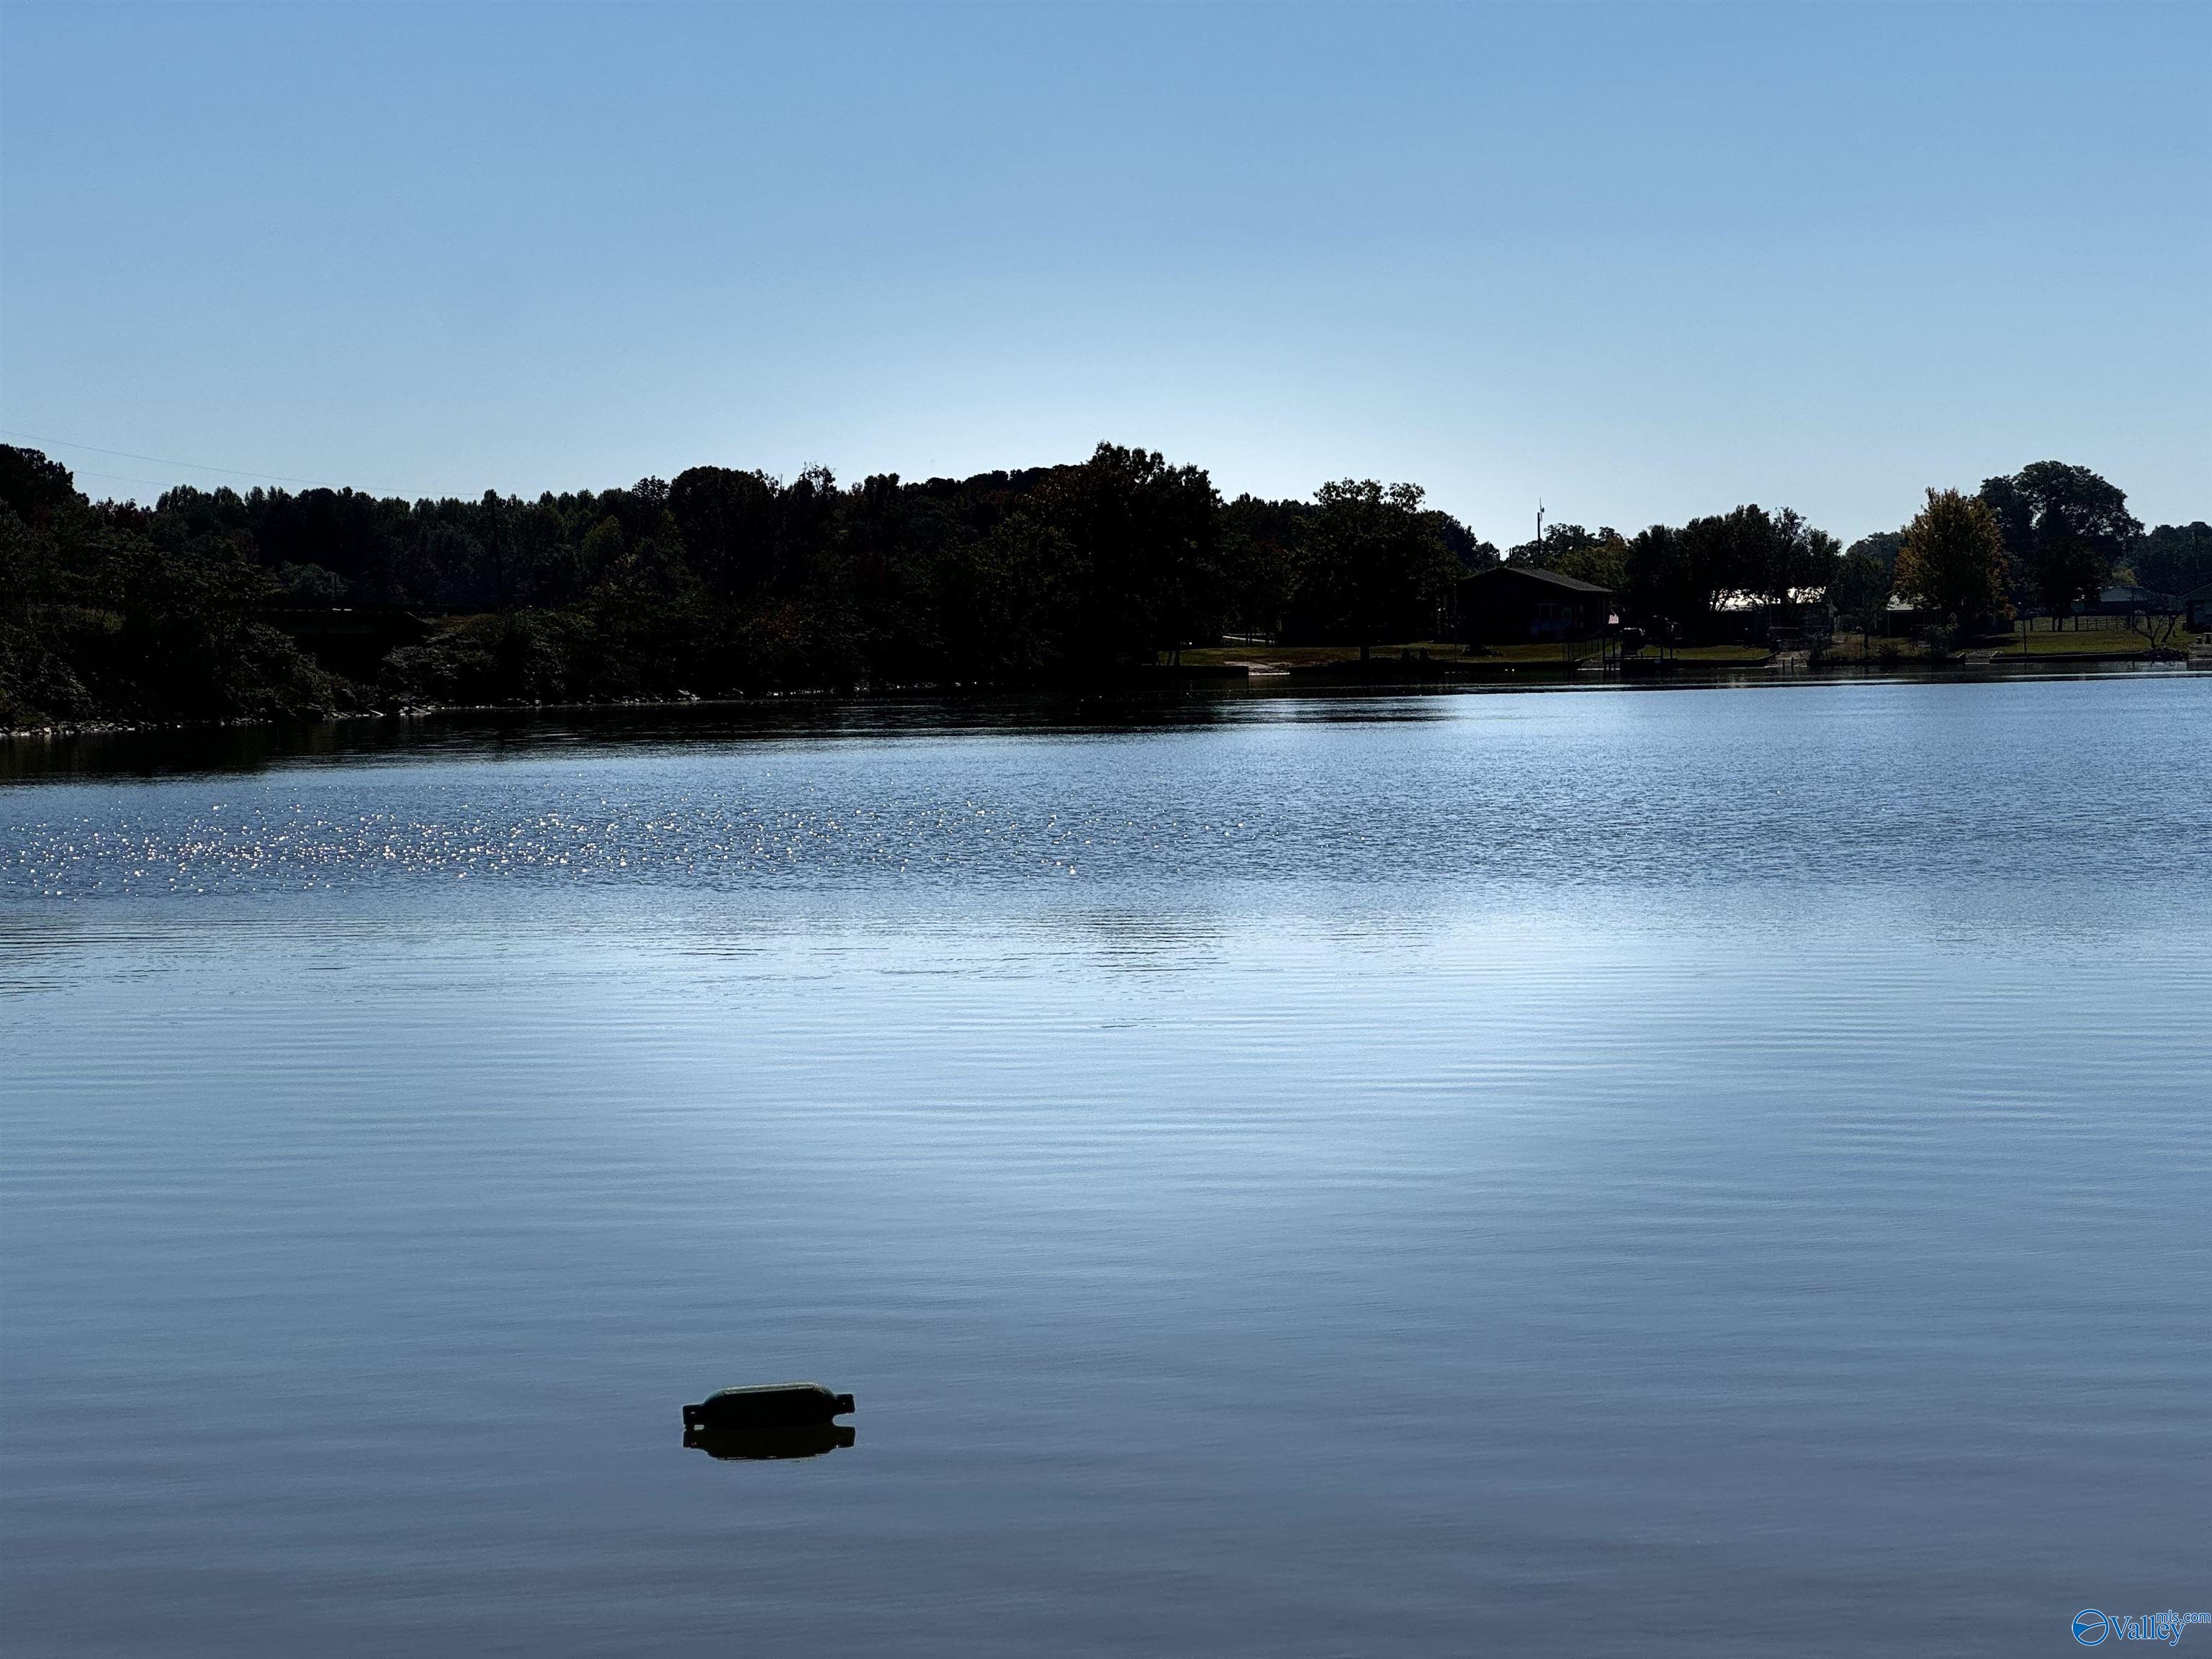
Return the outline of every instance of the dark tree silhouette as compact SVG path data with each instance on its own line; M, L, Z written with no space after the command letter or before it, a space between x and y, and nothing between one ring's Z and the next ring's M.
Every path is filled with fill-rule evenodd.
M0 726L63 720L270 717L430 703L521 703L894 685L1037 685L1118 678L1226 635L1255 634L1362 647L1434 638L1456 578L1497 561L1497 550L1407 484L1340 479L1305 501L1221 500L1206 471L1141 448L1103 444L1079 464L915 481L882 474L847 488L818 467L783 481L757 471L707 465L609 490L408 501L347 490L171 489L151 507L87 500L66 469L35 450L0 446ZM1635 536L1559 524L1510 556L1613 587L1635 618L1667 638L1696 642L1793 612L1825 586L1840 606L1873 573L1795 513L1749 507ZM2212 534L2202 524L2137 535L2120 492L2084 469L2041 462L1942 509L1980 515L2000 544L2011 513L2031 554L2083 548L2100 573L2126 559L2138 581L2171 597L2212 576ZM1929 533L1925 514L1912 534L1863 542L1950 609L1995 608L1985 586L1951 583L1950 540Z
M1348 479L1325 484L1316 493L1317 510L1307 525L1299 599L1306 629L1316 635L1357 642L1364 660L1377 641L1431 637L1438 629L1438 611L1459 565L1422 507L1424 493L1418 485Z
M2127 509L2125 494L2088 468L2055 461L2040 461L2009 476L1985 479L1978 494L1993 514L2009 565L2008 586L2015 601L2031 599L2055 617L2069 613L2077 600L2094 595L2142 533L2142 526Z

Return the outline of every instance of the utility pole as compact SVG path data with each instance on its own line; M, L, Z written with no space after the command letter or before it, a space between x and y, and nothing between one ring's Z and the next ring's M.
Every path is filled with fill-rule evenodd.
M1545 509L1540 497L1536 515L1536 531L1533 558L1536 561L1541 561L1541 542Z

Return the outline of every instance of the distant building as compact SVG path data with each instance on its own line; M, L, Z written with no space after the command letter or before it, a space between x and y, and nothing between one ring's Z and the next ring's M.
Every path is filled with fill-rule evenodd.
M1766 612L1779 609L1790 612L1826 608L1826 586L1804 586L1788 590L1786 605L1778 607L1768 596L1740 591L1723 592L1717 595L1712 608L1716 614ZM1899 608L1899 602L1893 600L1893 608Z
M1612 590L1532 566L1500 563L1461 579L1456 590L1460 638L1469 643L1499 644L1553 640L1583 640L1605 633L1613 623Z
M2094 599L2077 601L2074 607L2075 613L2084 615L2127 617L2137 611L2158 611L2164 609L2166 601L2162 596L2143 587L2128 585L2111 585L2101 587Z

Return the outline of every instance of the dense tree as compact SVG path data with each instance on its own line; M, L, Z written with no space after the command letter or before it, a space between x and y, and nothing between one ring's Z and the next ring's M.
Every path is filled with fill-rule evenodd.
M2161 595L2179 598L2212 586L2212 526L2200 520L2186 526L2164 525L2148 532L2130 552L2131 574L2137 583Z
M1470 574L1500 562L1500 554L1495 544L1480 538L1453 515L1432 508L1426 515L1432 530L1455 561L1460 574Z
M1460 568L1422 505L1424 492L1418 485L1348 479L1325 484L1316 493L1316 511L1307 525L1298 600L1306 629L1316 635L1359 643L1364 660L1376 642L1430 637L1438 631L1438 611Z
M2131 599L2127 613L2128 625L2156 651L2171 647L2194 601L2212 595L2212 526L2200 521L2188 526L2161 526L2144 535L2130 550L2128 572L2138 591Z
M1885 562L1877 553L1859 544L1840 558L1827 591L1828 601L1838 616L1856 626L1863 634L1870 634L1879 629L1893 591L1893 562Z
M1744 590L1764 607L1770 618L1793 617L1809 599L1821 594L1832 582L1841 558L1841 545L1835 538L1814 527L1794 509L1785 508L1770 516L1755 507L1745 510L1765 522L1745 538Z
M190 495L151 514L134 507L93 506L76 492L68 472L36 451L0 449L0 723L50 716L250 717L345 706L355 691L315 666L263 613L279 591L247 528L234 521L240 497Z
M1070 661L1085 665L1144 659L1220 633L1225 584L1218 547L1219 502L1206 471L1193 466L1170 467L1158 453L1101 444L1087 464L1054 471L1040 489L1040 506L1062 538L1069 562L1063 586L1072 605L1062 648Z
M1655 524L1640 532L1628 544L1621 592L1630 621L1666 640L1688 639L1704 632L1711 613L1715 591L1695 556L1696 548L1680 528Z
M0 501L15 511L28 530L43 532L51 529L54 514L78 501L73 477L68 468L37 451L0 444Z
M1838 542L1790 508L1775 514L1749 503L1723 514L1699 518L1678 529L1654 525L1622 547L1620 589L1637 621L1671 638L1696 641L1721 635L1723 607L1735 606L1741 628L1764 627L1791 619L1832 581L1840 557Z
M1903 531L1875 532L1860 538L1845 550L1845 557L1862 554L1879 562L1885 570L1893 570L1903 540Z
M1226 623L1231 631L1270 635L1281 632L1296 596L1306 527L1316 511L1310 503L1264 500L1247 494L1227 504L1223 509L1220 541Z
M1994 517L2008 563L2008 586L2016 601L2031 600L2055 616L2069 612L2077 600L2094 595L2142 534L2142 526L2126 508L2126 494L2087 467L2042 460L2008 476L1985 479L1978 494Z
M2008 565L1998 516L1986 500L1953 489L1930 489L1927 493L1926 504L1905 531L1894 571L1896 591L1921 607L1962 624L2002 609Z

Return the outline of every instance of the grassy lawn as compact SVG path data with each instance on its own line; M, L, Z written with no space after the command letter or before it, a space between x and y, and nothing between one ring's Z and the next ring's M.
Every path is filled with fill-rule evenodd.
M1270 668L1284 671L1295 667L1312 667L1358 660L1361 653L1358 645L1237 645L1186 649L1181 653L1182 663L1188 667L1245 664L1255 669ZM1455 642L1416 641L1371 647L1372 657L1391 660L1405 652L1425 653L1433 658L1459 659L1465 649Z
M1996 661L2018 660L2089 653L2121 656L2144 655L2152 647L2142 636L2124 629L2072 629L2013 635L2004 644L1972 643L1961 647L1974 653L1994 650ZM1858 661L1864 653L1878 663L1883 660L1885 647L1892 652L1887 660L1900 662L1921 661L1927 653L1918 641L1875 638L1869 653L1860 635L1838 634L1823 660L1839 665ZM2186 629L2177 631L2170 643L2172 648L2186 650L2194 638Z
M1419 641L1375 645L1370 656L1385 664L1408 652L1439 661L1492 665L1558 665L1594 659L1599 653L1598 641L1570 642L1564 653L1559 643L1527 643L1474 649L1451 641ZM1191 667L1242 665L1261 673L1356 662L1361 654L1358 645L1234 645L1184 650L1180 660ZM2151 648L2142 636L2123 629L2039 631L2013 639L1996 651L1999 660L2089 652L2141 656ZM1822 658L1826 665L1844 666L1865 658L1875 664L1924 661L1927 651L1917 640L1876 638L1869 651L1859 635L1838 634ZM1756 646L1714 645L1678 647L1669 655L1684 665L1755 665L1769 660L1769 651ZM2175 648L2186 650L2195 636L2181 629L2171 642ZM1652 661L1657 653L1647 648L1640 659Z
M1373 646L1370 655L1378 661L1389 662L1409 652L1438 660L1502 665L1519 664L1553 665L1595 658L1601 649L1597 641L1571 641L1563 649L1559 642L1525 643L1474 649L1452 641L1419 641ZM1180 659L1190 667L1245 664L1255 671L1307 668L1357 661L1361 654L1358 645L1242 645L1185 649ZM1681 648L1672 654L1685 663L1747 664L1764 662L1770 653L1757 647L1713 646Z
M2143 654L2151 649L2150 642L2141 635L2121 629L2091 629L2077 631L2070 630L2038 631L2023 635L2015 633L1998 653L2002 657L2033 657L2056 653L2089 652ZM2196 637L2185 629L2177 630L2170 642L2173 648L2186 650Z

